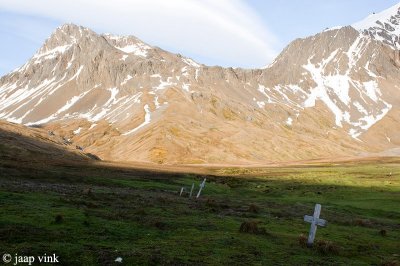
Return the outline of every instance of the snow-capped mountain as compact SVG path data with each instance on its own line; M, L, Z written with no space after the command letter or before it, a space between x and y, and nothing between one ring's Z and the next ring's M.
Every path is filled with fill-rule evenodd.
M352 25L352 27L358 30L366 35L373 37L373 38L391 46L395 49L400 49L400 3L390 8L379 13L374 13L369 16L363 20L359 22Z
M392 8L351 26L327 30L311 37L296 40L286 47L271 65L263 69L248 70L205 66L190 59L147 44L132 36L99 35L89 29L69 24L59 27L39 50L26 64L0 79L0 118L16 123L43 127L91 153L108 160L135 161L148 161L160 163L261 163L273 161L294 160L363 155L390 151L400 146L400 117L399 113L400 101L399 77L400 55L398 48L398 31L399 4Z
M318 101L322 102L334 117L335 126L345 128L350 136L357 138L380 120L387 115L393 106L388 99L387 90L383 91L381 83L389 72L379 73L379 68L383 67L380 61L390 62L395 59L390 49L372 38L362 34L351 27L344 27L339 29L325 32L312 37L297 40L290 44L276 60L273 66L265 71L262 77L263 82L267 87L282 91L283 98L290 94L297 99L293 101L294 108L308 108L315 107ZM270 78L279 75L283 75L275 80ZM288 76L284 69L291 71ZM306 52L299 53L299 49Z

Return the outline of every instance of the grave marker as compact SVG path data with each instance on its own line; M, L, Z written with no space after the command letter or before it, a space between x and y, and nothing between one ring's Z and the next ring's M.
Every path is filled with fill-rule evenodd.
M182 196L182 194L185 188L183 186L180 191L180 196Z
M321 205L316 203L313 216L304 215L304 221L310 223L311 223L311 225L308 239L307 243L307 247L312 247L314 240L316 234L317 226L321 226L323 227L327 225L327 221L323 219L319 218L321 210Z
M200 185L200 188L196 197L197 198L199 198L200 195L202 190L205 186L206 179L206 177Z
M195 184L193 182L192 185L190 192L189 198L193 197L192 196L193 191L194 187Z

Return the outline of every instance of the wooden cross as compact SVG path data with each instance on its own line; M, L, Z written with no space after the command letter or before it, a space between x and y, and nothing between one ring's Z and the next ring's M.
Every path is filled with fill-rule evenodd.
M316 234L317 226L321 226L323 227L327 225L327 221L319 218L321 210L321 205L316 203L314 211L314 215L312 216L305 215L304 217L304 221L311 223L311 225L308 239L307 243L307 247L312 247L314 240Z
M200 185L200 188L196 197L197 198L199 198L200 195L202 190L205 186L206 179L206 177Z

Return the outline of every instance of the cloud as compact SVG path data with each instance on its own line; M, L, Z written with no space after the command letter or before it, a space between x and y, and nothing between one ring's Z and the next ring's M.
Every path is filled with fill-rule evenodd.
M91 28L99 32L109 32L117 34L130 34L136 36L152 45L159 46L164 49L190 56L202 63L239 67L261 67L272 61L276 54L277 38L271 33L255 11L250 8L243 0L117 0L110 1L88 0L39 0L35 1L17 0L0 0L0 9L23 14L43 17L62 22L71 22Z
M42 19L35 17L8 13L0 10L0 36L2 36L0 44L0 76L20 66L26 62L43 43L44 41L59 23L52 23L47 19Z
M50 26L48 20L41 20L40 18L28 16L25 16L0 12L0 30L1 36L11 38L20 38L21 40L29 42L39 46L43 43L44 39L48 37L49 32L54 31L54 23L50 23Z

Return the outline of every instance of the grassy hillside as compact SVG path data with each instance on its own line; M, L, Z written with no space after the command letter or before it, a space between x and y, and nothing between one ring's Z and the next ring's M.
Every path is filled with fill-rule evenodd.
M1 160L0 165L0 252L23 255L57 254L63 265L102 265L117 264L114 259L121 257L124 265L148 264L153 265L381 265L400 265L400 165L398 161L355 164L259 169L224 169L214 170L214 175L209 175L204 193L199 200L179 196L178 192L182 186L190 187L193 181L198 185L204 176L189 174L160 173L140 170L107 167L100 165L64 164L20 164L15 160ZM311 249L304 247L304 235L308 234L309 224L302 221L305 214L312 215L315 203L322 203L321 217L328 221L327 228L318 228L315 247Z
M113 265L118 257L127 265L400 265L400 159L389 159L336 165L324 164L256 169L231 168L213 169L167 167L167 172L134 169L91 160L85 155L68 148L61 142L49 138L47 133L35 128L34 132L7 123L6 130L0 130L0 255L6 254L25 256L57 255L62 265ZM315 247L311 249L304 247L310 224L303 222L303 216L312 214L315 203L322 204L321 218L328 220L327 228L318 228ZM180 197L178 192L182 186L190 187L195 181L197 193L198 185L206 176L207 184L200 199L189 199L186 194ZM204 173L208 176L188 172Z

